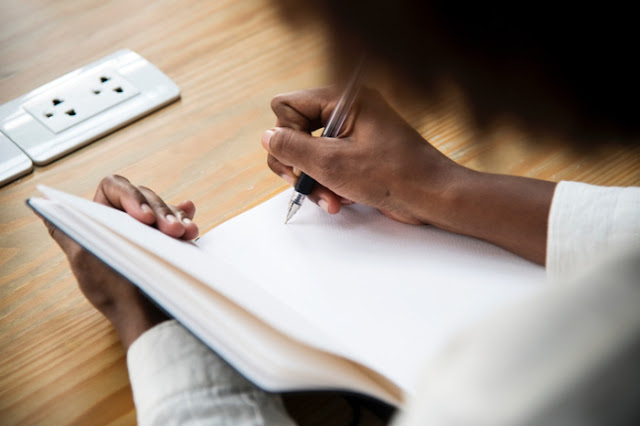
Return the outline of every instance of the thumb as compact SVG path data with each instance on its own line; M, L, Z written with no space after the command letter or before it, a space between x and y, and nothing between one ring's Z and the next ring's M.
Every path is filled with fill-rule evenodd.
M263 146L272 156L285 165L297 168L314 177L317 179L322 171L327 169L325 166L331 163L335 157L336 145L336 139L330 138L314 137L305 132L286 128L277 127L265 132L262 139Z

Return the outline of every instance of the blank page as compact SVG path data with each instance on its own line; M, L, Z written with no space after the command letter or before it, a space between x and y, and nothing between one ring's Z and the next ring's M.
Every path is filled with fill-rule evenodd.
M431 227L400 224L367 207L356 205L345 207L338 215L330 215L308 201L286 226L283 222L291 192L287 191L217 227L198 240L197 245L213 256L242 271L244 276L302 315L324 332L340 342L338 352L379 371L407 391L412 392L417 370L458 331L496 310L525 297L544 286L545 269L488 243Z

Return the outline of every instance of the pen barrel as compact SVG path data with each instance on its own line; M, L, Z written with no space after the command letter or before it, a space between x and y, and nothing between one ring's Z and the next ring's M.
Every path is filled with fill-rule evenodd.
M296 191L306 196L310 194L315 184L316 183L314 179L304 173L302 173L297 182L295 188Z

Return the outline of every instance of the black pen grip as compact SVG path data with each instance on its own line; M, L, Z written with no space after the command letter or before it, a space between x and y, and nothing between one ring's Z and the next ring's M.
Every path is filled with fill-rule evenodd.
M299 178L296 184L295 189L298 193L305 195L305 196L310 194L315 184L316 183L314 179L304 173L302 173Z

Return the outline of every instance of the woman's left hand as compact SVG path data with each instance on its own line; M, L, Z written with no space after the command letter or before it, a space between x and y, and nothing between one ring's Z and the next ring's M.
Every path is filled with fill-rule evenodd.
M100 311L113 325L126 349L144 332L160 322L169 318L144 296L141 291L122 276L64 234L52 224L45 220L49 233L65 253L81 290L90 303ZM94 201L126 212L141 222L155 227L164 233L176 238L188 240L194 239L198 234L198 228L192 220L195 213L195 205L190 201L185 201L175 206L168 205L158 196L148 188L131 184L126 178L114 175L103 179L96 190Z

